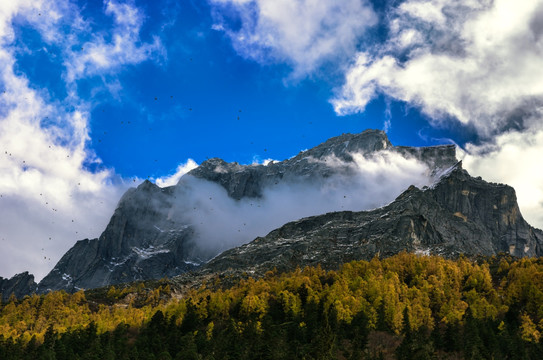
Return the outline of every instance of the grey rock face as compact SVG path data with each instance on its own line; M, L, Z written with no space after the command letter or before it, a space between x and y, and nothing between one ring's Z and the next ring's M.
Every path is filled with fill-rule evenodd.
M0 277L0 294L2 294L1 299L3 301L7 301L12 294L17 298L21 298L26 295L36 292L37 285L34 280L34 276L26 272L22 273L18 274L9 279L5 279L2 277Z
M236 163L227 163L220 159L208 160L182 178L175 187L160 188L147 181L135 189L131 189L124 194L107 227L98 239L78 241L61 259L54 268L39 284L38 292L62 289L73 291L139 280L160 278L166 276L171 277L195 268L217 253L203 254L197 250L198 235L192 225L183 217L178 205L186 200L190 189L190 179L198 179L221 185L232 199L259 198L265 189L284 182L304 184L308 181L318 182L339 173L349 175L350 167L329 166L326 161L336 158L348 163L353 161L352 154L357 153L367 155L383 150L415 158L425 163L436 173L456 164L455 147L450 145L423 148L393 147L383 131L368 130L358 134L346 134L330 139L324 143L284 161L263 165L240 165Z
M173 191L172 187L162 189L146 180L136 189L130 189L122 197L106 229L98 239L78 241L61 259L54 268L39 284L39 292L62 289L73 291L138 280L153 279L176 275L194 268L197 264L187 256L185 247L187 238L191 236L192 230L186 225L177 223L167 218L162 210L170 208Z
M284 272L298 267L321 264L325 268L333 269L346 262L364 259L368 260L377 255L385 257L404 251L453 257L462 253L466 255L493 255L503 251L516 256L543 256L543 232L530 226L521 216L517 203L514 189L506 185L494 184L469 176L459 163L434 186L422 190L412 186L389 205L372 211L356 212L336 212L307 218L289 223L246 245L226 251L212 260L202 268L201 273L236 273L245 272L259 276L274 268Z

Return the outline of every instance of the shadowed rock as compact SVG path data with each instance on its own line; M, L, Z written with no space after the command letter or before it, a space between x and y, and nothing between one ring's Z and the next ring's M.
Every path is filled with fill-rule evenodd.
M36 291L37 285L34 280L34 276L26 272L18 274L9 279L6 279L0 276L0 294L2 294L1 301L7 301L12 294L17 298L21 298Z

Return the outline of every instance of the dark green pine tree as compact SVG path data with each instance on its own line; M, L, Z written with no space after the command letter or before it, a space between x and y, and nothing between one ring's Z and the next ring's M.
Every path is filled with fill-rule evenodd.
M43 360L56 360L56 357L54 349L56 337L56 333L51 324L46 331L44 336L44 340L38 351L38 359Z
M480 336L479 329L480 324L473 316L470 308L468 307L465 317L464 334L464 353L465 359L469 359L476 360L483 359L484 352L484 345Z
M423 328L413 331L410 322L408 309L405 307L403 315L403 328L402 333L404 337L401 343L396 350L396 355L399 360L430 360L435 358L433 345L427 329Z

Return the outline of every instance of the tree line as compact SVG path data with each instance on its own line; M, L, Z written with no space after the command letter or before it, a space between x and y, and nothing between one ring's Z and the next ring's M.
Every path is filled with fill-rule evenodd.
M0 303L0 359L382 359L543 359L543 263L541 259L514 259L506 255L489 258L448 260L437 256L425 256L403 253L389 258L346 263L338 271L326 271L319 267L309 267L282 274L270 270L262 279L245 278L227 287L218 275L197 289L180 293L173 282L163 280L150 287L143 283L71 294L61 291Z

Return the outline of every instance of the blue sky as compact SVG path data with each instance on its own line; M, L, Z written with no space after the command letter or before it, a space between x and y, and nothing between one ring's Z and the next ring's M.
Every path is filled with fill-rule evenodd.
M8 277L27 269L42 277L77 239L99 236L123 191L147 178L161 185L174 184L184 172L208 158L217 157L245 164L260 163L268 159L283 160L339 134L373 128L385 130L393 144L419 146L456 143L465 167L474 175L515 186L523 213L535 226L543 227L543 173L538 161L543 149L543 0L518 4L511 0L479 1L414 0L394 1L347 0L325 1L280 0L97 0L93 1L47 0L25 0L0 3L0 142L4 148L0 160L0 244L9 258L0 265L0 276Z
M158 45L149 49L144 58L118 65L107 71L77 77L72 86L82 100L88 102L89 140L86 144L107 167L113 168L119 176L143 178L163 176L175 170L179 162L192 157L198 164L210 156L247 164L269 158L281 160L344 132L356 133L368 128L384 129L388 118L388 135L394 143L409 145L430 145L454 141L465 142L461 134L454 134L454 139L440 137L452 135L429 126L428 122L415 107L385 96L376 96L363 112L338 116L330 102L343 80L344 74L333 69L334 63L323 58L321 68L316 68L309 74L293 75L293 68L283 61L272 59L259 62L235 51L231 40L219 26L237 27L235 9L215 7L208 3L199 1L159 1L155 2L129 2L138 16L138 30L134 39L135 47L146 47L158 40ZM16 71L26 76L33 87L47 91L52 98L63 103L67 96L65 57L60 55L64 44L45 44L42 35L29 24L22 21L14 26L17 50L15 55ZM106 44L112 41L110 32L115 30L114 17L105 2L78 2L81 17L87 21L88 30L80 34L72 47L82 47L84 52L86 43L93 41L93 34L98 33ZM334 59L344 65L348 64L349 58ZM361 36L371 42L371 34Z

